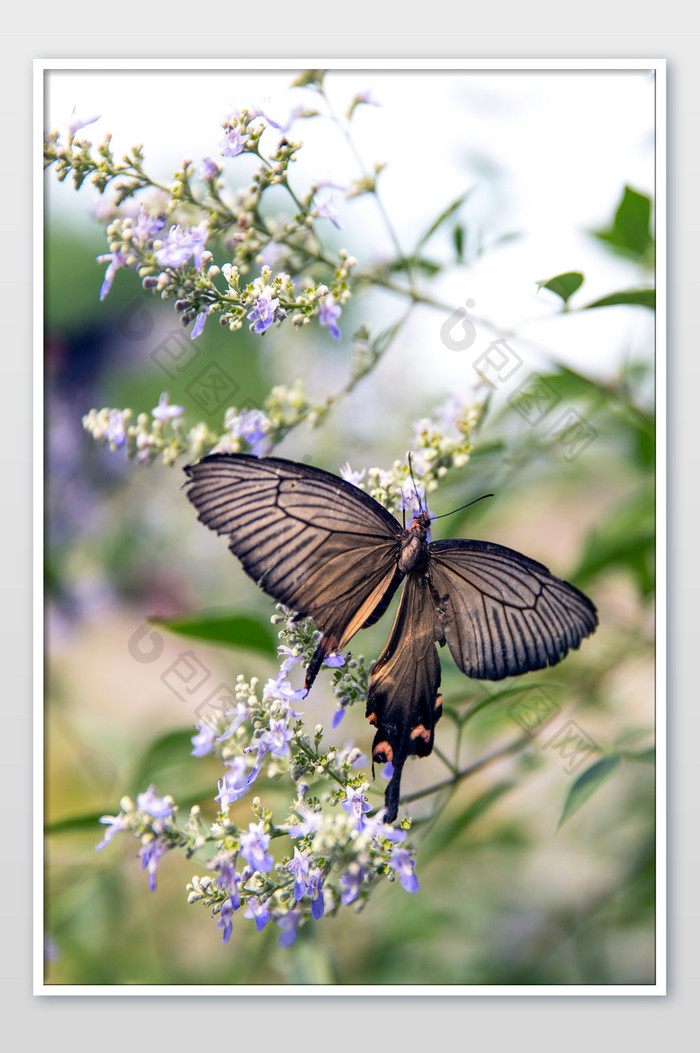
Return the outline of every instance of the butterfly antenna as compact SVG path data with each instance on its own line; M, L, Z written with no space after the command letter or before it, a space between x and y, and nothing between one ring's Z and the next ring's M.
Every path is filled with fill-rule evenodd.
M438 516L431 516L431 521L439 518L443 518L471 506L484 499L493 497L496 495L489 493L481 496L456 509Z
M410 451L408 454L408 464L410 476L413 483L414 489L415 494L417 499L419 509L423 512L423 507L422 502L417 486L415 478L413 473L412 462L412 454Z

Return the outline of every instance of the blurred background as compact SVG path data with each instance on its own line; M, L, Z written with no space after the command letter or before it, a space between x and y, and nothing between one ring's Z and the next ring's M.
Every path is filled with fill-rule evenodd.
M433 536L473 536L521 550L587 591L599 609L601 624L595 636L557 668L524 678L551 703L550 720L529 735L521 695L506 695L471 718L461 733L460 764L501 753L463 783L435 824L424 801L415 804L418 897L386 883L359 915L349 909L304 930L292 949L277 948L278 930L256 933L240 920L227 948L201 907L187 907L184 885L204 864L167 855L152 894L136 858L137 842L117 839L98 855L99 815L118 813L121 794L156 788L213 816L219 764L189 756L197 713L172 690L172 672L183 655L194 655L214 683L277 672L269 625L271 606L218 541L198 525L181 491L181 466L141 468L98 446L81 430L81 416L94 406L154 408L162 391L187 406L186 382L166 375L153 353L178 325L170 305L146 297L134 272L120 271L105 303L98 302L104 269L94 258L106 250L100 197L47 177L45 202L47 690L46 709L46 893L47 983L71 984L647 984L654 978L653 592L654 588L654 313L640 302L582 309L602 297L653 284L654 82L647 72L331 71L325 86L338 113L366 89L376 103L355 110L352 139L367 168L386 162L379 192L405 253L418 243L438 215L463 193L466 202L423 246L422 287L443 307L418 306L379 366L335 409L322 429L298 428L275 452L327 468L388 466L412 447L413 423L451 397L482 399L475 364L501 333L521 363L512 379L497 383L467 466L450 476L430 508L441 514L486 491L497 497L443 520ZM110 130L116 154L142 141L149 174L166 181L184 157L217 156L221 119L235 107L257 105L282 122L301 97L286 90L294 72L65 71L46 76L46 127L62 130L72 113L102 118L81 133L97 142ZM403 298L377 288L349 301L338 345L316 327L270 329L263 339L209 325L197 342L200 363L215 361L233 380L238 406L258 405L273 385L301 378L319 401L348 380L353 332L363 323L376 334L406 311ZM292 129L305 143L292 177L304 188L321 178L345 186L360 175L356 158L328 120L318 117ZM260 634L234 650L148 629L146 618L220 606L232 608L260 626ZM371 197L345 199L340 189L333 194L342 229L328 225L326 245L346 248L365 266L391 258L393 246ZM465 680L443 651L443 698L457 714L484 698L484 686ZM573 785L601 754L618 761L583 804L557 828ZM515 391L534 372L556 403L556 413L538 423ZM326 739L369 749L371 732L357 706ZM446 778L445 766L434 756L407 767L403 789L407 794ZM308 724L330 726L335 700L320 679L306 708ZM391 626L389 615L353 643L369 660L379 653ZM588 440L575 449L550 422L565 412L584 423ZM569 298L536 284L569 271L586 279ZM438 745L452 757L457 727L447 715L438 727ZM224 170L232 188L246 185L246 158ZM460 313L465 347L450 341L452 310ZM145 306L150 321L141 338L130 323ZM233 817L248 822L249 806L242 801ZM580 745L566 752L567 730ZM525 731L526 745L505 751ZM205 415L189 403L192 423Z

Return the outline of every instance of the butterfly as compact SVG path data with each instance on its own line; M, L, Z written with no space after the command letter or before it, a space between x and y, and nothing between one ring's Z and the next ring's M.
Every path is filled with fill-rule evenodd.
M553 665L594 631L599 621L593 603L578 589L553 575L544 565L501 545L477 540L428 540L432 516L422 507L408 528L359 487L316 467L279 458L217 452L187 467L187 495L205 526L229 537L229 548L258 587L301 618L309 617L322 635L306 669L305 688L310 689L326 656L344 649L357 631L375 624L386 611L398 587L406 580L388 642L370 672L366 716L376 729L372 749L373 763L391 762L394 771L386 789L384 821L391 824L397 817L402 769L408 755L427 756L433 749L435 726L441 714L440 663L436 644L447 645L458 668L470 678L496 680Z

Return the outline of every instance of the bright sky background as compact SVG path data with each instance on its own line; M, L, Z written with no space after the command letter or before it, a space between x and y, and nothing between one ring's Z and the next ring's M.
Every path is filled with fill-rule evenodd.
M571 317L553 317L559 300L545 291L536 296L535 282L570 269L584 272L587 283L572 300L572 307L641 282L636 266L607 254L586 231L609 223L625 184L650 195L654 189L654 75L644 71L376 71L330 71L325 82L339 112L344 112L355 94L368 88L381 106L359 107L352 122L355 141L366 166L387 162L379 187L404 248L409 246L452 199L470 187L475 187L462 216L471 236L484 229L487 241L514 230L525 236L480 258L474 267L453 267L431 291L442 300L459 307L471 298L475 314L551 350L556 358L589 371L609 374L624 354L649 357L653 346L652 313L641 308L607 308ZM97 143L110 130L116 156L138 141L145 145L148 171L166 180L186 154L198 163L204 154L218 155L222 116L244 105L260 107L276 119L284 119L297 101L314 105L314 94L287 91L294 71L54 71L47 75L47 126L64 132L74 106L81 117L101 113L101 120L81 133ZM345 184L360 173L340 136L324 120L297 123L289 134L306 144L292 178L302 181L326 178ZM336 192L334 203L344 224L339 242L365 262L391 249L371 200L346 201ZM423 310L412 325L412 364L424 373L426 383L438 385L454 372L454 354L442 346L439 331L447 315ZM50 178L47 183L51 208L88 221L89 187L79 194ZM472 358L493 338L490 328L478 326ZM443 244L438 238L429 248L438 257ZM527 350L536 369L537 352Z

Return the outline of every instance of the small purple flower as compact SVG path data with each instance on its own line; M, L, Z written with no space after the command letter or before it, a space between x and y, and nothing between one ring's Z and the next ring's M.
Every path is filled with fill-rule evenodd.
M272 297L272 290L265 288L259 293L252 310L246 315L250 321L254 323L251 330L257 334L262 334L271 326L275 319L275 313L279 305L279 300Z
M260 820L258 824L249 823L249 830L241 834L240 838L241 848L241 853L248 863L260 872L266 873L270 871L274 863L272 855L267 852L270 841L270 835L264 832L264 822Z
M346 787L346 800L341 803L343 809L347 812L355 817L357 831L363 830L366 824L365 815L367 812L371 811L371 807L362 788L358 788Z
M357 94L355 98L356 102L377 107L381 107L383 105L373 97L371 90L367 89Z
M169 818L173 812L173 803L172 798L167 796L160 798L156 795L155 787L152 783L145 792L141 793L137 797L137 806L141 811L146 813L157 819L162 819Z
M225 811L237 800L246 793L259 774L259 766L254 767L249 773L245 760L242 756L237 756L227 763L230 769L218 783L219 794L214 798L221 802L221 810Z
M238 891L241 878L235 870L233 853L228 852L221 852L210 861L210 867L218 871L217 883L221 889L227 892L235 909L240 908L240 897Z
M212 752L216 738L215 731L208 725L203 723L197 726L199 729L197 734L190 739L195 749L191 750L191 755L198 757L202 757L207 755Z
M257 896L251 896L248 901L248 908L243 916L248 919L255 919L256 931L261 931L270 919L270 914L266 904L261 904Z
M340 330L336 324L336 319L341 315L341 307L337 305L334 298L328 294L321 305L318 313L319 321L322 326L327 326L330 334L335 340L339 340L341 336Z
M165 218L162 216L150 216L142 203L139 207L136 220L132 227L132 242L136 242L143 248L152 235L165 227Z
M302 917L301 911L293 910L277 920L277 924L283 931L277 944L282 948L290 947L296 940L298 927Z
M307 878L309 873L309 855L307 850L302 851L295 847L294 852L294 857L287 865L287 869L294 878L294 896L297 901L302 899L306 891Z
M388 761L380 771L380 777L390 781L394 774L394 769L392 761Z
M216 738L216 742L223 742L229 739L235 732L241 724L245 722L251 714L251 710L242 702L239 702L235 709L227 710L224 715L233 719L222 734Z
M95 851L101 851L113 838L117 833L122 832L128 828L129 824L128 817L122 813L116 817L105 815L100 818L99 822L108 826L104 837L95 847Z
M210 305L196 315L195 321L190 336L192 340L196 339L203 331L207 317L211 310L211 305Z
M292 668L297 664L303 660L303 654L293 654L293 650L283 644L278 647L278 657L282 655L286 655L280 668L280 676L284 675L285 678Z
M293 823L289 825L288 832L290 837L294 838L311 835L318 830L323 817L321 812L316 812L302 802L297 802L294 806L294 811L300 816L302 821L298 823Z
M345 663L345 660L341 652L331 652L324 660L323 664L329 667L334 668L342 667Z
M184 406L169 405L169 397L167 391L160 395L158 406L152 410L152 416L157 420L164 423L171 419L181 416L184 411Z
M403 842L407 839L407 834L405 830L397 829L383 822L384 809L365 821L365 827L363 832L366 836L376 839L388 840L388 841L399 844Z
M105 436L114 446L119 447L123 445L126 438L124 418L122 411L112 409L109 413L109 421L107 429L105 431Z
M218 143L221 148L221 154L226 157L235 157L243 151L245 143L251 138L246 134L241 134L241 128L232 126L225 129L225 138Z
M76 116L76 111L77 107L74 107L72 111L71 118L67 125L69 137L71 139L75 136L76 132L84 127L89 125L99 120L101 115L97 115L89 118L80 118Z
M264 746L264 752L269 752L276 757L283 757L289 753L289 743L293 737L293 733L289 728L286 719L270 719L270 729L264 732L259 741L260 748ZM257 758L260 759L260 751Z
M139 850L138 855L142 860L142 869L148 869L150 891L155 891L156 887L156 871L160 857L168 851L168 844L160 838L156 837L145 844Z
M178 225L171 227L165 240L155 253L156 262L162 267L183 267L193 256L195 268L200 270L205 244L209 233L205 219L195 227L183 229Z
M115 276L118 270L126 265L126 254L118 252L99 255L96 259L98 263L108 263L108 265L100 291L99 297L101 302L105 299L111 288Z
M309 872L307 884L307 892L311 897L311 904L312 916L315 920L319 920L323 916L324 910L324 897L322 885L323 875L321 868L316 867Z
M338 727L344 717L347 708L340 703L333 716L331 725L331 729L333 730Z
M409 851L402 849L395 849L392 854L390 864L397 874L403 889L410 893L417 893L419 890L419 884L414 872L414 862Z
M216 178L222 171L222 166L209 156L204 156L199 171L199 175L202 180L210 181Z
M280 131L284 136L288 133L293 123L304 111L303 105L296 105L290 112L285 122L281 123L274 120L266 113L262 114L269 125Z
M281 700L287 702L293 702L301 700L307 696L308 692L305 688L293 689L289 681L278 674L276 678L271 678L267 681L263 690L263 699L267 700L272 698Z
M222 905L218 922L216 927L223 930L222 941L224 945L228 943L232 932L232 916L237 907L229 897Z
M358 486L365 475L365 469L359 472L352 470L348 461L339 470L342 478L353 485Z
M398 511L406 511L417 515L422 511L428 509L427 503L425 499L425 489L423 485L418 483L415 487L412 480L403 484L401 488L401 496L398 506Z
M267 436L269 431L269 421L262 410L243 410L229 425L232 436L242 438L249 446L253 455L258 457L266 454L271 447L270 441Z
M352 862L344 873L340 875L339 882L341 890L341 904L348 905L356 899L359 893L367 871L363 866L356 862Z
M332 207L330 199L316 200L313 215L319 218L328 218L338 230L343 228L338 218L338 213L336 209Z

